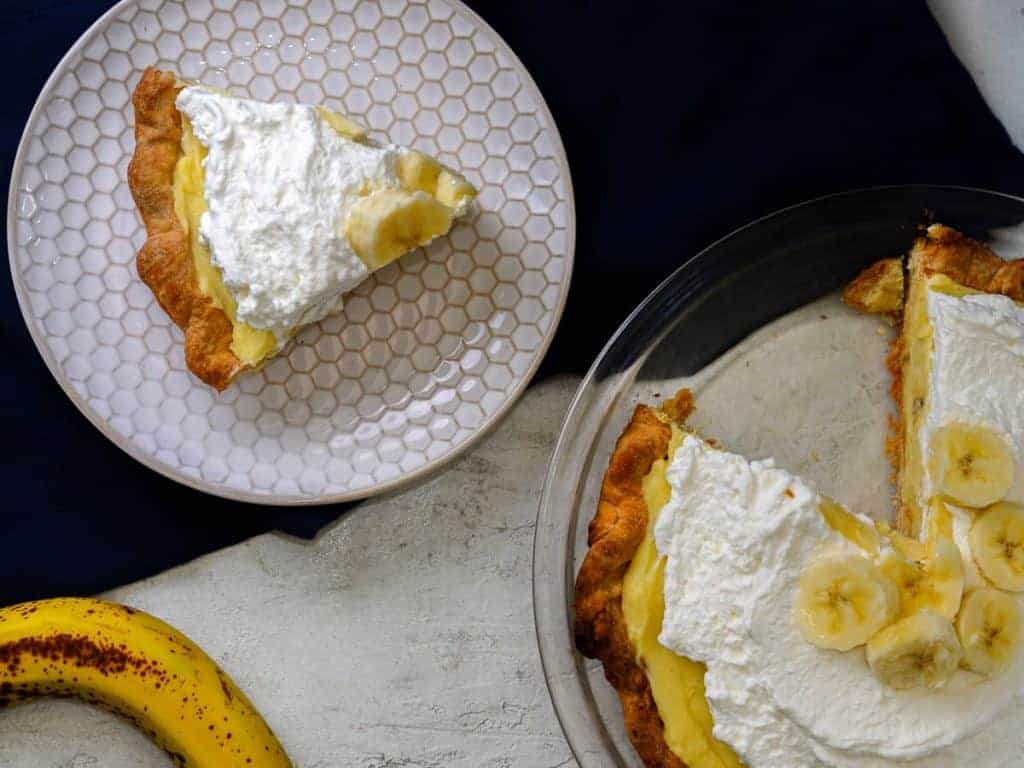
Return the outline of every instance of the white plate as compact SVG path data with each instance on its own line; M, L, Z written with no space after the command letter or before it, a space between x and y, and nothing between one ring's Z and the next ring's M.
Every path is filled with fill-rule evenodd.
M343 0L123 0L79 39L48 81L29 119L15 163L8 206L8 241L13 279L23 315L44 360L72 400L105 435L142 463L189 486L230 498L277 504L320 503L365 497L408 481L454 458L499 419L525 387L549 345L565 302L573 259L575 220L570 175L558 131L538 90L520 62L493 30L457 0L350 2ZM134 146L130 95L144 67L156 65L243 96L326 104L368 124L374 137L413 146L460 170L480 189L480 214L437 242L374 275L347 300L344 312L302 332L288 352L218 395L186 371L181 334L136 275L134 260L145 234L126 184L126 169Z

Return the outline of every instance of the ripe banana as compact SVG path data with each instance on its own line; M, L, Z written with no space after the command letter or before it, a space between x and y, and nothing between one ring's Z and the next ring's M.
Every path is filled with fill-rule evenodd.
M852 554L826 556L813 561L801 575L795 606L796 620L803 636L807 641L821 648L845 651L865 643L873 635L893 620L899 613L899 594L895 584L885 577L867 557Z
M415 248L426 244L450 230L455 211L425 192L394 189L381 189L363 196L353 203L347 216L345 233L358 256L372 269L380 268Z
M1024 508L1015 504L1004 502L993 505L981 513L974 522L968 536L973 558L985 577L997 587L1016 592L1024 591Z
M153 738L169 754L176 765L191 768L291 768L292 764L265 721L227 675L194 643L167 624L139 610L95 599L64 598L19 604L0 610L0 707L43 695L74 696L125 716Z
M880 681L896 690L920 687L939 688L951 678L957 669L963 654L957 635L949 619L930 610L926 609L891 624L868 640L866 648L867 663Z
M964 652L963 665L967 668L990 677L1005 668L1014 657L1021 642L1022 630L1022 620L1020 606L1017 598L995 589L983 588L969 592L965 599L956 623L956 629Z
M922 559L914 559L904 551L898 549L901 537L894 533L891 538L896 548L885 553L880 559L879 568L883 574L895 583L900 592L900 617L906 617L923 609L928 608L949 619L953 619L959 610L964 586L964 571L959 549L951 540L943 538L936 539L927 546ZM907 543L918 543L907 539ZM914 552L916 547L908 549Z
M950 423L936 430L931 439L929 461L929 468L938 491L955 502L974 508L984 508L1004 498L1013 483L1015 467L1014 457L1004 438L987 427L960 423Z

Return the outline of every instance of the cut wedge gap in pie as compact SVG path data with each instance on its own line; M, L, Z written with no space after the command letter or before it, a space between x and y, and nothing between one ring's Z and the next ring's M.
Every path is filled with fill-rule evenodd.
M358 123L322 107L241 99L202 85L185 83L172 73L151 68L145 71L134 93L136 148L129 169L129 184L148 234L137 260L138 273L185 336L185 359L191 372L220 391L243 372L257 369L279 352L299 329L341 309L343 296L374 271L447 233L455 221L471 212L477 192L463 176L416 150L373 142Z

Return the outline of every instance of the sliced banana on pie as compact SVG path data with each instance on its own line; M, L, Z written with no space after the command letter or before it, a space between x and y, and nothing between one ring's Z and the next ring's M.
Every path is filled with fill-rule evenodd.
M899 620L879 632L868 641L866 648L867 663L878 679L894 689L907 689L919 687L938 688L944 685L955 673L963 657L963 650L950 619L930 610L923 610Z
M1022 621L1020 605L1017 598L1003 591L982 587L968 593L956 621L956 629L964 652L963 665L970 670L989 676L999 673L1013 660L1020 645L1022 634Z
M435 198L421 191L408 191L400 189L383 189L361 197L354 201L349 209L344 231L355 252L364 263L375 268L384 266L412 249L427 244L450 229L455 211Z
M1004 498L1013 483L1015 463L1010 447L998 433L982 425L957 423L951 423L935 430L930 445L929 467L938 491L956 503L973 508L983 508Z
M991 506L977 517L972 525L968 536L973 558L984 576L998 588L1018 592L1024 591L1024 508L1016 504L1003 502Z
M912 555L916 552L894 548L880 557L879 568L882 573L895 583L900 593L900 616L906 617L924 609L929 609L949 619L953 619L959 612L964 585L964 569L959 549L951 540L942 538L935 541L915 560Z
M800 577L795 605L795 614L800 631L807 641L821 648L846 651L863 644L898 615L900 608L900 599L897 587L867 557L855 554L836 554L821 557L809 564Z
M138 271L166 311L184 331L187 366L206 383L222 390L242 371L254 369L279 352L298 329L341 309L341 297L369 275L413 249L447 233L456 219L470 212L477 190L458 173L416 150L371 142L365 129L350 119L321 107L241 99L198 84L186 84L170 73L148 69L135 90L136 151L129 169L129 183L149 236L138 257Z

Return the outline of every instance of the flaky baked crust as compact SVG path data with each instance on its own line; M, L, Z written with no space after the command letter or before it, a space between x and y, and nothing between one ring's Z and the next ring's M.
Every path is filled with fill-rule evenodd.
M231 351L233 328L229 318L199 287L188 235L174 208L173 178L175 166L182 153L181 147L182 123L175 101L181 85L175 75L153 68L147 68L133 94L136 148L128 169L129 186L147 231L147 239L137 256L137 269L140 277L152 291L162 307L185 334L185 357L187 366L202 381L222 391L246 367Z
M1016 301L1024 301L1024 260L1006 261L984 244L967 237L952 228L939 224L933 224L927 228L924 235L916 240L911 255L912 262L918 264L924 277L936 274L943 274L959 284L978 291L1004 295Z
M663 407L661 415L647 405L638 405L628 425L617 442L603 480L597 512L589 526L588 551L577 576L575 595L575 635L577 648L585 655L602 661L607 680L618 692L628 733L636 751L648 768L687 768L669 748L664 737L664 726L655 704L645 672L637 663L635 650L629 640L621 605L623 578L637 549L644 539L648 523L648 513L642 490L642 480L657 459L666 457L671 439L671 428L666 418L682 423L693 410L692 395L684 389Z
M885 444L885 454L892 468L891 480L894 486L898 485L903 466L905 434L902 403L903 381L904 345L902 332L895 340L886 357L885 363L891 377L890 394L895 404L895 409L888 417L888 431ZM913 536L915 523L912 511L902 503L902 497L898 488L895 503L896 509L893 524L899 532L906 536Z
M895 314L901 311L904 300L904 270L901 258L888 258L877 261L857 276L844 291L842 297L845 303L862 313L881 314Z

